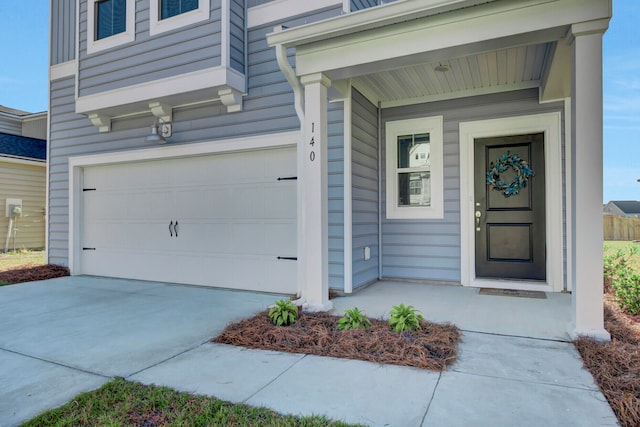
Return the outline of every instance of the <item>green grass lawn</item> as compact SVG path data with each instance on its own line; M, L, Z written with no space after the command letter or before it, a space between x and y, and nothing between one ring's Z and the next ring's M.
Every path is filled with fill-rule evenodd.
M242 404L233 404L210 397L193 395L176 391L166 387L148 386L116 378L94 391L81 394L74 398L67 405L46 412L22 425L25 426L39 427L46 426L190 426L303 426L307 427L324 426L349 426L354 425L329 420L321 416L304 417L284 416L265 408L257 408Z
M0 271L4 271L37 265L42 265L46 263L45 256L45 251L18 251L16 252L0 253Z

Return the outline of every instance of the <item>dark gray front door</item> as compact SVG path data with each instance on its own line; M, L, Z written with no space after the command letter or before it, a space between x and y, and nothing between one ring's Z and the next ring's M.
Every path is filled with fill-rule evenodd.
M475 256L476 278L486 278L533 280L546 280L545 214L544 134L539 134L475 139L475 204ZM526 185L514 194L506 194L498 188L490 185L491 178L494 184L512 184L522 170L519 166L510 166L504 171L496 175L492 173L487 178L487 172L496 172L494 165L499 164L503 166L514 160L525 160L534 175L526 179ZM510 156L505 163L504 155Z

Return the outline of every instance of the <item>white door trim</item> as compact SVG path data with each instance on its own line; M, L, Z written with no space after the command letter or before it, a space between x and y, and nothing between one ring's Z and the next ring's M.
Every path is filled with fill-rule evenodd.
M81 199L83 180L83 171L85 167L92 166L188 157L272 148L292 146L296 146L301 138L300 131L281 133L220 140L198 143L179 145L167 145L151 148L76 156L69 158L69 231L68 249L70 274L75 275L83 274L81 262L81 235L82 225Z
M564 258L563 253L562 194L562 157L561 112L548 113L478 121L461 122L459 126L460 144L460 193L461 235L461 281L464 286L503 288L526 290L561 291L563 287ZM546 249L547 264L546 283L519 281L478 279L475 275L475 249L474 206L474 142L475 138L494 137L533 133L544 132L545 180Z

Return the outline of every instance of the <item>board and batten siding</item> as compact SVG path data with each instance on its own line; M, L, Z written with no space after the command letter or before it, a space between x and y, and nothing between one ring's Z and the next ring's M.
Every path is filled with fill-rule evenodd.
M76 55L76 4L77 0L51 0L50 5L51 9L50 40L50 65L55 65L74 60Z
M149 32L150 20L149 0L136 1L135 41L102 51L87 54L87 28L88 10L86 1L81 2L80 13L79 96L84 96L125 87L214 67L221 66L221 9L220 0L211 0L209 19L174 30L151 36Z
M45 164L39 165L23 164L3 161L0 157L0 250L4 250L9 224L9 218L5 216L6 199L22 199L22 216L15 219L11 233L8 248L9 250L32 249L40 249L45 247L45 219L46 169Z
M268 47L265 35L273 30L271 24L253 28L248 33L248 92L243 101L243 112L227 113L223 104L209 105L199 105L173 109L173 135L168 142L174 145L300 130L300 123L295 112L293 91L277 65L274 49ZM51 120L50 161L50 201L49 256L52 263L68 265L68 234L69 230L68 205L68 157L82 155L144 148L150 146L144 140L149 133L153 120L151 114L112 120L112 132L100 133L85 115L75 114L74 77L51 81ZM308 17L302 16L284 23L290 27L301 25L310 20L323 18L340 13L337 9ZM331 125L330 145L341 138L341 125ZM332 115L332 122L342 121L342 110ZM342 108L340 104L330 108Z
M359 92L355 88L352 92L352 235L352 282L353 288L367 284L378 279L379 242L378 185L378 109ZM369 260L364 259L364 248L369 246L371 255Z
M383 208L382 241L383 277L454 282L459 283L461 279L460 240L460 209L459 126L460 122L491 119L563 111L563 103L553 103L539 104L538 89L531 89L421 104L386 109L382 110L383 125L388 121L442 115L444 119L444 218L428 220L399 220L386 218L385 198L382 204ZM385 188L385 171L383 170L383 179L382 188ZM559 177L558 185L562 182ZM382 135L384 141L384 129Z

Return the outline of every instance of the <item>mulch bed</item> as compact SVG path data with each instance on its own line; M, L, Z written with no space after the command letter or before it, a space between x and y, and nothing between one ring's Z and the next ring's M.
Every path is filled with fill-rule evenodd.
M371 328L365 329L338 331L336 327L339 318L325 313L301 313L296 323L290 326L273 326L266 311L251 318L230 325L212 342L229 344L251 348L362 360L377 363L399 365L440 371L445 370L456 361L461 332L455 325L421 322L421 330L407 331L400 333L392 332L387 321L371 319Z
M28 267L0 272L0 282L17 283L21 283L31 281L46 280L46 279L69 276L69 269L66 267L50 264Z
M616 415L621 426L634 427L640 426L640 316L632 316L620 309L608 293L605 297L605 327L610 333L613 339L608 343L598 342L588 338L580 338L574 343L581 355L585 366L592 374Z

